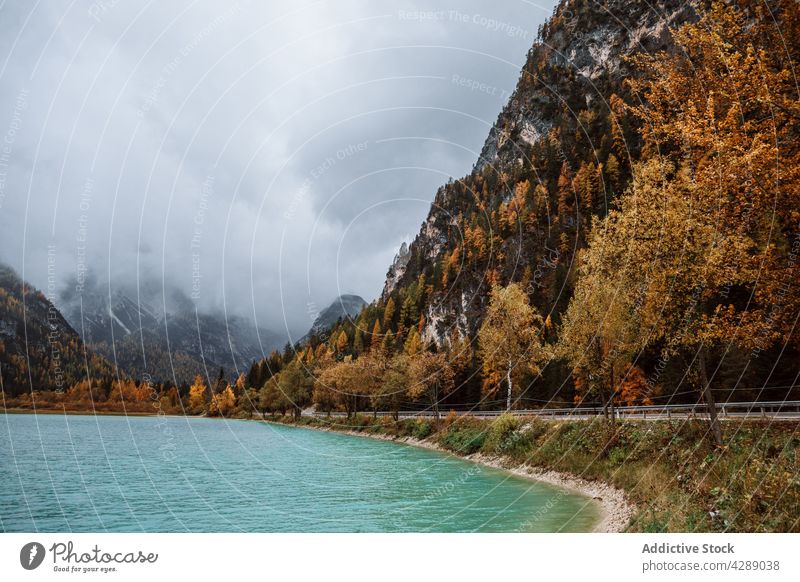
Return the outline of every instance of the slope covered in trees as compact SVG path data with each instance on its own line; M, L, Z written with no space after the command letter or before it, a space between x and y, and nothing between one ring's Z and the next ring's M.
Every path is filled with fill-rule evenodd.
M21 409L151 413L182 413L185 409L181 400L189 394L188 382L180 387L168 382L159 383L146 373L131 377L127 370L119 369L85 343L52 302L40 291L27 284L9 267L0 264L0 365L2 405L4 409ZM220 413L217 394L229 387L220 374L213 391L209 390L202 408L192 412ZM201 369L195 364L191 369L197 374Z
M0 373L2 377L2 387L5 394L12 396L31 391L32 386L39 390L63 390L89 377L109 385L114 375L113 367L104 359L85 347L79 336L70 326L61 314L42 292L25 284L10 267L0 264Z
M290 351L259 364L268 377L290 364L308 380L295 405L348 410L419 405L442 407L505 407L509 380L514 384L512 407L567 406L577 403L628 404L796 398L798 288L800 162L798 151L800 108L793 64L800 57L799 8L796 2L683 3L666 0L654 3L562 1L530 52L515 92L493 128L472 174L439 188L427 219L399 265L390 269L383 295L352 321L340 322ZM503 373L490 356L501 348L482 349L479 330L490 308L490 296L512 284L523 291L515 308L527 303L542 320L530 319L540 342L528 342ZM443 354L444 378L414 377L423 354Z

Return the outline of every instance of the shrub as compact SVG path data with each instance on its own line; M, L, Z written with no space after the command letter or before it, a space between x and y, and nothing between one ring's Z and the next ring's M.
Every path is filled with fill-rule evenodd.
M417 419L412 425L411 432L411 436L417 439L422 440L426 438L431 435L433 431L430 423L421 419Z
M609 456L609 460L612 464L617 465L621 465L625 462L628 457L628 453L624 448L620 447L615 447L610 450Z
M482 448L486 439L486 430L477 423L471 423L459 422L450 426L440 437L439 441L444 447L457 453L466 455L474 453Z
M372 417L363 414L357 413L350 417L347 423L349 425L349 429L353 431L360 432L366 428L370 427L372 423Z
M446 417L443 420L443 426L446 430L452 425L459 420L459 416L455 410L450 410Z
M522 424L520 419L508 413L504 413L491 423L488 429L488 434L484 444L484 450L488 452L497 453L503 453L514 447L515 441L518 437L516 435Z
M548 421L537 418L531 418L526 424L524 428L525 434L530 438L531 442L534 442L543 436L546 435L551 427Z

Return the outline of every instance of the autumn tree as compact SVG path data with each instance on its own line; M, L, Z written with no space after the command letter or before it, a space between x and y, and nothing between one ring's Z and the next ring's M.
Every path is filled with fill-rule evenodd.
M564 159L557 182L556 190L558 219L562 227L568 224L570 218L570 212L574 198L574 192L572 184L572 177L569 165Z
M644 345L646 339L642 334L638 308L643 297L637 295L636 272L627 271L631 280L621 276L629 246L628 240L609 229L608 221L598 228L591 239L589 248L582 254L578 280L568 308L562 319L556 353L567 360L572 367L574 376L583 380L575 388L582 399L594 394L599 395L604 407L611 406L612 418L615 390L622 370L626 368L636 350Z
M211 416L218 416L227 417L234 409L236 405L236 398L233 389L229 384L223 390L213 395L210 404L209 402L208 414Z
M278 376L278 386L293 413L296 418L300 416L304 407L310 404L311 400L313 385L313 380L308 374L300 362L295 360L283 369Z
M792 241L797 240L800 199L800 144L797 135L800 106L792 64L800 55L797 23L800 19L800 5L796 2L778 1L766 11L759 2L743 0L738 9L718 1L702 13L701 21L681 27L674 35L680 51L653 59L653 76L632 86L647 99L648 106L633 109L643 121L642 132L648 148L669 152L673 162L685 171L693 200L695 217L715 225L715 264L709 270L710 283L730 298L720 302L719 325L762 340L765 347L781 335L788 341L800 303L796 286L786 286L786 281L797 280L800 268L791 255ZM769 329L752 329L759 319L764 320L764 307L781 305L769 315Z
M320 376L314 382L312 394L312 402L316 410L324 412L329 416L336 407L338 403L337 395L330 385L326 384Z
M652 401L649 396L649 392L645 372L638 366L632 365L627 370L621 379L616 390L619 400L629 406L642 405L651 405Z
M201 375L197 375L189 390L189 394L188 407L190 412L194 414L199 414L205 411L206 407L207 386L206 386L203 378Z
M238 376L233 388L234 394L237 399L241 397L245 392L247 387L246 384L246 379L245 375L242 371Z
M391 327L395 315L396 309L396 305L394 299L390 297L387 302L384 308L384 313L383 320L384 324L383 326L385 330L389 331Z
M415 399L426 398L433 412L437 423L440 417L440 401L454 389L454 374L446 352L432 353L426 350L410 358L408 368L408 382L407 393L410 398Z
M576 194L581 207L580 211L586 214L590 214L593 212L597 195L600 189L599 176L596 168L589 164L582 162L572 182L572 190Z
M461 335L457 327L454 326L449 337L447 346L450 364L453 370L457 389L467 383L469 379L474 373L474 352L469 337Z
M717 223L715 216L704 207L702 200L708 193L699 191L690 171L663 160L651 160L633 166L634 181L630 191L620 199L620 207L609 214L589 250L589 260L593 261L576 288L574 319L568 314L564 321L576 330L572 338L600 331L599 338L613 338L613 345L619 346L615 353L623 355L631 346L660 345L662 359L667 360L683 352L692 353L702 395L707 404L714 441L721 443L721 433L706 363L709 348L718 345L738 345L746 349L753 346L753 339L770 335L763 309L756 300L739 305L726 296L726 288L732 284L745 289L755 289L758 275L744 266L733 273L729 267L730 261L746 263L741 239ZM581 340L570 340L567 328L562 341L580 350ZM638 336L631 332L631 316L635 316Z
M798 4L778 1L773 12L766 13L757 3L745 1L746 9L736 9L718 1L701 11L701 21L685 25L673 34L680 50L640 58L652 75L630 84L647 105L632 108L641 121L645 160L633 169L635 183L610 223L620 238L628 237L631 246L630 261L646 289L643 309L648 327L648 342L662 342L662 359L681 353L690 354L711 420L711 432L718 445L722 440L707 361L716 348L735 346L754 355L780 338L789 341L800 300L795 288L785 286L800 275L797 262L790 259L790 241L796 239L800 198L800 149L796 135L800 106L785 51L798 52L797 46L776 33L785 22L788 36L797 41Z
M540 364L544 362L546 354L542 339L543 320L536 309L530 305L526 294L517 284L513 283L505 287L496 286L492 289L489 305L483 322L478 333L479 353L485 373L490 376L504 376L507 385L506 402L506 409L511 410L514 384L525 373L540 374ZM500 387L496 383L490 390L495 391Z
M622 177L620 165L617 157L611 152L602 168L602 173L604 177L604 184L606 188L607 198L604 202L604 207L608 209L609 203L609 199L619 195L622 182Z
M377 412L386 404L383 389L383 376L388 365L388 360L382 353L380 349L376 349L375 351L366 356L358 358L352 365L359 369L358 374L360 385L356 390L365 396L374 415L377 416Z
M269 412L273 414L279 412L283 415L290 406L289 402L280 386L278 376L274 375L268 380L267 380L258 393L258 405L260 410L265 413Z
M394 350L394 335L390 330L385 334L381 344L381 355L386 358L390 358Z
M366 399L377 380L373 375L374 371L369 359L365 357L354 360L351 356L347 356L341 361L323 370L317 379L315 389L320 401L325 403L325 399L331 399L346 411L348 418L360 410L362 401Z
M392 413L394 419L398 421L399 415L399 411L409 386L409 358L402 353L388 360L376 391L377 396L380 400L381 405Z
M246 413L251 419L254 412L258 412L258 391L252 387L248 387L241 396L237 399L237 407L240 412Z
M353 351L357 354L364 353L364 345L363 334L359 326L359 322L357 320L356 325L354 330Z
M328 413L339 405L343 405L349 417L352 413L351 401L345 393L349 386L347 375L348 370L349 358L344 361L338 362L322 370L315 381L313 392L313 400L316 407Z
M339 334L335 343L335 349L338 356L343 357L348 347L349 338L345 330L342 330Z
M412 327L409 331L408 335L404 344L404 350L406 354L412 356L418 354L423 348L421 337L416 327Z
M370 351L374 353L379 351L381 346L382 340L381 328L379 319L376 319L370 336Z

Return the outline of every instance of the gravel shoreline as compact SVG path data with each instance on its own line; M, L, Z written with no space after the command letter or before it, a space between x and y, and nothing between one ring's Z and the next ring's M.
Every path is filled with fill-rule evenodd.
M633 516L636 509L622 490L600 481L590 481L568 473L534 467L523 464L515 464L499 456L491 456L478 453L470 455L457 455L434 442L410 437L397 437L389 435L340 430L324 427L318 427L305 425L299 426L264 420L263 422L327 432L331 432L404 444L437 451L479 464L508 472L517 476L545 483L591 499L599 506L602 515L592 531L596 533L616 533L625 531Z

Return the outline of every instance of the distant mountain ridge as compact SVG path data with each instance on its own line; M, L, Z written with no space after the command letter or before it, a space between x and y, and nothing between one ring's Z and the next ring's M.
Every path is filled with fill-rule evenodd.
M228 377L247 370L251 364L285 343L287 338L266 328L257 328L252 322L239 316L204 313L197 312L189 300L181 296L171 296L169 310L160 309L129 291L119 290L110 294L95 283L85 287L79 295L69 287L60 295L59 302L66 318L89 345L135 377L147 374L157 381L189 382L197 373L215 378L222 367Z
M332 327L341 319L353 319L360 313L362 309L367 303L362 297L352 294L342 294L327 307L321 311L314 321L310 329L302 341L314 335L320 335L327 331Z
M66 390L72 385L88 378L108 382L115 377L116 372L111 364L104 358L85 346L81 338L61 313L43 293L24 282L12 268L0 263L0 369L3 391L12 396L36 390Z

